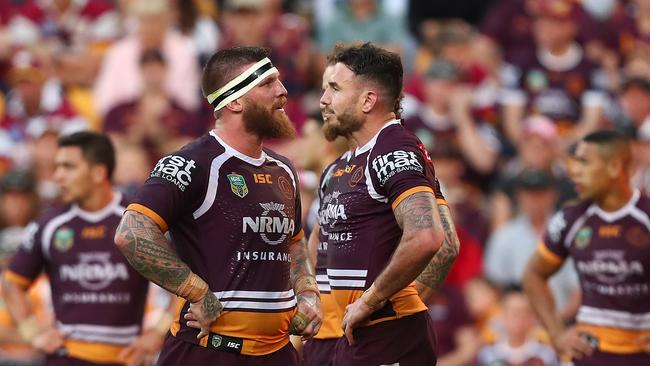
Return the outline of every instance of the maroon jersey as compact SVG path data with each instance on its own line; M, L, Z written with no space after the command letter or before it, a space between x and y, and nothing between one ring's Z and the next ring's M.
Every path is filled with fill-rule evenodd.
M320 237L321 245L327 245L328 251L327 273L332 294L341 312L359 297L368 288L388 263L401 239L402 232L395 219L393 209L405 198L414 193L422 191L433 192L435 177L433 166L425 149L414 134L401 125L399 121L395 120L388 123L365 145L345 154L326 169L321 179L319 221L321 226ZM415 289L413 283L391 297L384 307L371 315L368 325L402 317L426 310Z
M206 282L224 306L224 310L210 329L214 334L197 341L198 330L188 327L183 317L189 307L189 302L182 303L171 330L173 335L185 341L218 348L222 341L222 336L242 338L242 342L235 351L247 355L265 355L281 349L288 341L288 327L297 303L289 280L290 246L303 236L300 215L301 211L297 175L290 163L284 158L267 149L257 159L244 155L226 144L212 131L174 153L160 159L134 201L128 208L143 213L155 221L163 231L169 231L173 245L182 260Z
M123 213L126 202L120 193L115 193L113 201L105 208L96 212L86 212L74 204L48 212L36 222L29 225L23 244L13 259L6 274L7 278L23 286L29 286L44 270L51 283L53 305L58 329L66 336L65 346L69 355L76 358L93 362L118 362L117 357L122 348L135 340L140 333L149 282L133 269L113 242L115 231Z
M327 241L323 242L319 242L317 256L317 261L315 269L317 282L321 297L321 305L323 313L323 319L321 327L318 333L314 338L317 339L335 339L339 338L344 334L341 327L343 315L340 310L331 294L331 288L327 274L327 257L328 245Z
M594 203L586 202L564 208L550 220L544 243L539 248L539 253L552 262L558 263L570 255L573 259L579 276L582 293L582 303L577 316L578 326L595 334L600 342L600 350L613 353L633 353L643 351L641 337L650 333L650 200L635 190L630 202L616 212L605 212Z
M565 60L561 63L551 67L552 64L559 61L551 59L546 50L530 48L528 57L519 64L519 72L518 85L519 93L504 93L505 104L513 103L520 98L527 99L528 110L529 114L542 114L554 120L563 132L572 128L580 119L583 106L603 106L605 95L598 90L600 84L598 67L585 57L583 49L576 44L571 47Z

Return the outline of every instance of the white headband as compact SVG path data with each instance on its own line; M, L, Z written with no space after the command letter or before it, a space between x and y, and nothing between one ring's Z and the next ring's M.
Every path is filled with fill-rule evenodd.
M214 106L214 111L218 111L230 102L242 96L248 92L254 87L267 77L278 72L271 62L269 58L264 58L250 67L225 85L207 96L208 102Z

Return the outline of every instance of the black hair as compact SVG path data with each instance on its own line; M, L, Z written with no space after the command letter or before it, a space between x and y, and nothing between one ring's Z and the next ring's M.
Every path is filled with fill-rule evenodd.
M95 132L86 131L82 131L60 137L58 143L59 147L79 147L85 160L92 164L102 164L106 166L108 180L111 180L113 172L115 168L115 152L114 147L110 139L106 135Z
M598 130L588 134L582 138L582 142L590 143L598 145L600 154L603 158L608 159L614 156L622 159L625 166L630 166L632 159L632 155L629 142L629 138L620 132L612 129L606 130Z
M370 43L359 44L346 47L341 47L337 46L334 51L335 53L328 58L328 63L333 64L342 63L357 75L362 77L382 88L387 98L386 107L397 115L398 119L401 114L401 101L403 98L402 87L403 89L403 68L400 56L397 54L375 46Z

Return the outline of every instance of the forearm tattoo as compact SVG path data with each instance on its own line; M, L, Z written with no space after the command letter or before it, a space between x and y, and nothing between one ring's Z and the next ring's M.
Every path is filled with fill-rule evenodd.
M309 260L306 240L302 239L296 242L291 245L290 253L291 255L290 278L290 282L294 290L298 279L304 276L314 276L314 271Z
M172 293L176 293L179 287L190 274L191 270L178 256L159 228L150 218L136 211L128 210L124 215L117 229L116 238L116 243L131 265L143 276Z
M441 248L436 253L424 270L418 277L417 281L435 290L440 288L450 270L459 252L460 247L460 243L452 220L450 211L448 206L444 205L437 205L445 235Z

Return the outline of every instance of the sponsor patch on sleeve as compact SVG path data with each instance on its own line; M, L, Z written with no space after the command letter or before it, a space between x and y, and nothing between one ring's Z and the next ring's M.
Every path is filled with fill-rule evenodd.
M170 182L176 186L182 191L184 192L191 183L192 179L192 173L196 166L195 161L178 155L170 155L164 157L159 160L151 172L150 176L164 179Z
M382 186L392 177L399 173L407 171L416 171L422 173L424 169L418 158L416 153L411 151L396 150L378 156L372 160L372 167L378 178L380 183Z

